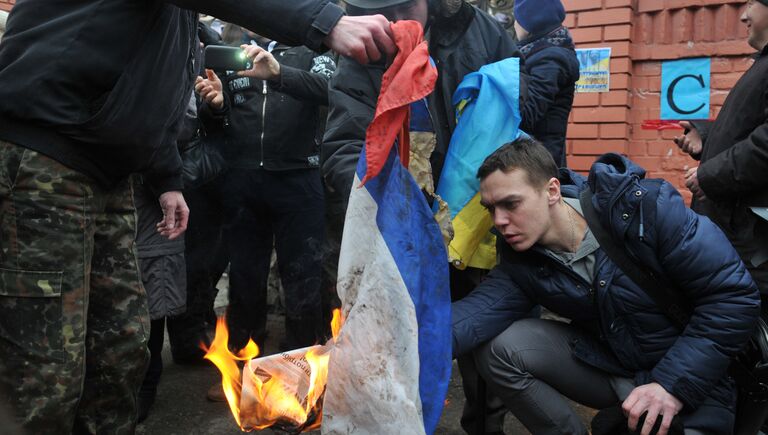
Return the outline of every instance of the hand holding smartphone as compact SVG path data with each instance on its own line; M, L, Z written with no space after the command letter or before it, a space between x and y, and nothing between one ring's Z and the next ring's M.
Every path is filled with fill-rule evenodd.
M240 71L252 69L253 64L246 54L244 50L238 47L218 46L210 45L205 48L204 57L204 67L208 69L212 69L216 71Z

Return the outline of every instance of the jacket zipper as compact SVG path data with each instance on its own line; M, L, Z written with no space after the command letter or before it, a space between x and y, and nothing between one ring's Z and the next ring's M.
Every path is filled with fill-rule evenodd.
M266 80L262 80L263 86L262 90L263 98L262 111L261 115L262 121L260 137L260 144L261 154L260 167L264 167L264 144L263 144L265 133L265 121L267 98L267 84Z
M585 288L589 296L593 303L597 303L597 296L596 292L593 288L593 285L586 280L570 268L562 263L560 260L544 252L539 252L539 254L545 257L555 264L557 268L569 275L577 281L578 281L585 285ZM598 265L596 263L596 271Z

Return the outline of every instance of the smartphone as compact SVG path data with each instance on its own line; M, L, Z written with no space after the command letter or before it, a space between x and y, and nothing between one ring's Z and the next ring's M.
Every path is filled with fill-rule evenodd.
M210 45L205 47L204 58L204 68L211 69L218 71L239 71L251 69L253 65L252 61L247 56L244 50L238 47L218 46Z

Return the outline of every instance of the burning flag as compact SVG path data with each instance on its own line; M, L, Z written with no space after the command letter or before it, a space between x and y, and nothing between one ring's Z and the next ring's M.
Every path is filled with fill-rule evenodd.
M371 141L375 120L368 132L368 139L358 164L354 187L367 180L362 187L352 189L349 200L339 262L337 289L346 319L338 340L331 350L327 385L323 408L322 434L433 434L443 407L451 370L451 337L449 285L447 255L440 230L420 189L403 164L394 143L404 119L399 117L392 121L398 128L384 128L389 133L385 140ZM397 22L392 25L400 52L408 57L399 71L387 70L377 108L377 118L382 110L382 101L397 102L391 106L406 106L432 92L436 72L428 57L418 24L411 22ZM418 37L411 40L414 45L404 48L402 34L417 31ZM385 83L399 98L385 95ZM417 74L399 74L408 67ZM410 84L396 83L400 76Z
M447 255L440 230L420 189L401 161L407 162L408 105L432 92L437 73L429 58L420 24L402 20L391 25L399 52L391 68L385 73L375 119L368 131L368 140L358 163L355 186L367 181L361 188L353 188L350 197L341 249L337 288L345 315L334 313L332 324L333 340L324 345L258 358L259 348L252 342L236 355L228 350L226 325L222 318L219 322L215 338L205 356L221 370L224 392L235 420L243 430L274 427L296 432L315 429L322 423L322 434L433 434L443 408L451 370L451 326Z

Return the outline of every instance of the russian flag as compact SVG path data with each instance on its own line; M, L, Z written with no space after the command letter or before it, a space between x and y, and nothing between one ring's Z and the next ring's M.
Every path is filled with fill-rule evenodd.
M343 308L344 325L330 357L328 383L324 400L322 434L434 434L443 407L451 372L451 340L450 299L447 256L440 230L420 189L399 158L397 147L392 147L380 173L358 189L353 187L350 197L341 248L337 289ZM366 174L367 161L365 148L358 164L354 186L358 186Z

